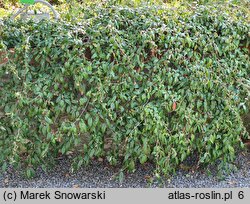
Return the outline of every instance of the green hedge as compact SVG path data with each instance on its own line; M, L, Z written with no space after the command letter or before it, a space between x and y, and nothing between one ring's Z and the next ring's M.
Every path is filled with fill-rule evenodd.
M27 166L27 176L32 176L39 164L45 167L60 154L75 153L74 168L89 163L92 158L104 157L112 165L122 164L122 169L134 171L139 162L142 164L149 161L155 164L156 173L168 175L176 170L181 163L194 154L198 156L197 165L205 165L220 161L221 166L234 161L237 149L243 146L240 138L248 136L240 115L248 112L247 99L249 95L250 76L248 42L249 44L249 26L244 15L233 6L223 7L219 6L201 6L191 9L166 9L159 7L141 7L137 8L117 7L87 7L82 10L82 16L78 23L56 22L58 23L44 21L37 23L4 20L0 33L1 49L5 51L14 48L9 54L9 62L1 66L0 73L0 163L4 170L9 164L16 166Z

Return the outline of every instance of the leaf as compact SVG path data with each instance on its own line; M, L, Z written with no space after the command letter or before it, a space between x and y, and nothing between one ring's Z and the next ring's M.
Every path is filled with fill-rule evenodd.
M87 131L87 127L84 121L84 120L81 119L79 123L80 130L82 133L86 133Z
M46 116L45 117L45 121L49 124L53 124L53 121L51 119Z
M91 127L93 123L92 117L90 116L89 115L88 122L88 126Z
M235 151L233 147L232 146L228 146L229 153L233 155Z
M173 102L172 109L174 111L175 111L177 107L177 103L175 102Z
M132 171L135 169L135 162L132 160L131 160L128 167L129 170Z
M4 162L2 166L2 170L4 173L7 169L7 162Z
M140 161L141 164L143 164L147 161L147 157L148 156L145 155L141 156Z
M66 146L64 145L61 150L62 154L65 154L66 152Z
M35 172L33 168L28 168L26 171L26 175L28 178L32 178L35 174Z
M124 175L123 171L120 171L119 176L119 181L120 185L123 183L124 179Z

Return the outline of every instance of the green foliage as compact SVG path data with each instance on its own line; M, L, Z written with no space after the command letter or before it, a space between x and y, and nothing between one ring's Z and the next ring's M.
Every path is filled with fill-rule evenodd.
M81 8L82 15L75 18L65 14L70 22L52 22L42 21L38 23L5 20L0 31L1 37L0 42L1 50L9 51L9 62L0 68L0 163L4 170L9 163L15 166L26 165L27 175L32 176L37 165L45 165L59 154L77 153L74 165L77 169L83 164L87 164L92 158L105 157L113 166L122 161L123 169L135 171L137 163L154 162L157 174L171 174L189 155L198 154L197 165L202 164L207 165L219 159L225 163L233 162L237 149L242 146L241 137L246 137L247 133L240 116L244 112L248 111L247 101L250 71L249 66L249 25L245 20L245 14L229 5L226 9L219 6L197 6L194 10L176 9L166 9L159 7L142 7L134 8L114 6L95 6ZM10 52L9 48L15 48L14 54ZM123 180L123 172L118 175Z

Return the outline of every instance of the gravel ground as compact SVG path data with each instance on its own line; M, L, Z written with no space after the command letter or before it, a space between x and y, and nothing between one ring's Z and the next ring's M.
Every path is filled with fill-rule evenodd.
M214 167L209 167L213 173L210 176L206 173L200 170L194 172L181 169L175 173L177 174L171 178L159 183L153 179L154 181L149 183L148 181L152 176L154 167L149 164L143 166L139 166L136 172L125 175L124 182L120 184L116 176L120 169L109 167L102 162L94 161L92 165L82 168L76 173L70 173L70 164L69 159L60 159L58 163L48 174L41 170L38 171L36 177L30 180L23 177L20 173L10 169L0 176L0 188L6 187L39 188L68 188L66 187L75 188L84 188L126 187L134 188L145 187L180 187L178 188L187 187L205 187L209 188L236 187L250 187L250 152L239 154L236 163L239 170L229 175L222 181L216 177L216 171Z

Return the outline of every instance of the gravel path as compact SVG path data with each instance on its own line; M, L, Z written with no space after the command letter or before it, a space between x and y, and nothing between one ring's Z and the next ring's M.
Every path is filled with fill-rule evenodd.
M116 176L120 169L107 167L104 163L96 161L95 160L91 166L81 168L77 173L69 173L70 163L67 158L60 160L53 170L48 173L39 170L36 177L30 180L27 179L20 175L20 173L10 169L0 176L0 187L12 187L41 188L45 187L58 188L70 187L77 188L79 187L86 188L120 187L128 187L132 188L145 187L206 187L218 188L225 187L250 187L250 152L239 154L236 163L239 169L235 173L228 175L222 182L215 175L208 176L208 174L201 171L197 172L186 171L184 170L179 170L176 175L172 178L160 183L155 181L149 183L147 181L153 173L153 166L149 164L139 167L135 173L125 175L125 180L120 184ZM215 172L214 168L210 167L212 172Z

